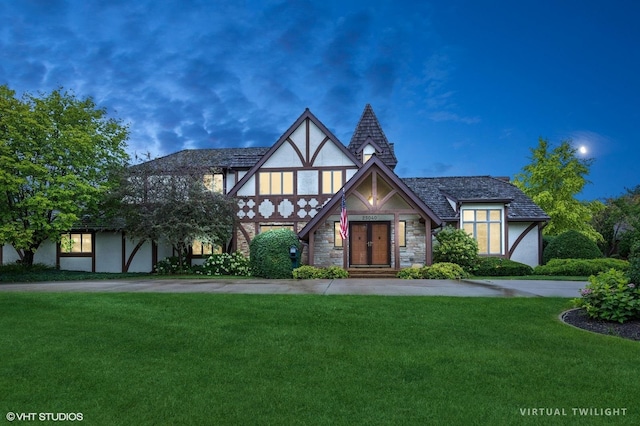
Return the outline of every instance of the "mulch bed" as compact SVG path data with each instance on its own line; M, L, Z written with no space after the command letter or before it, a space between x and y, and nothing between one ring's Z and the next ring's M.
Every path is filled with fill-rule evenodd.
M596 333L616 336L631 340L640 341L640 320L631 320L622 324L615 322L591 319L584 309L573 309L562 314L562 320L566 323L582 329Z

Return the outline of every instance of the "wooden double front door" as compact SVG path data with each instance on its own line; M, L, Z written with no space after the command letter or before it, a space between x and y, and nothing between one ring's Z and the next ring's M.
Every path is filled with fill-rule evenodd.
M390 266L390 222L350 222L350 242L349 246L350 250L350 266Z

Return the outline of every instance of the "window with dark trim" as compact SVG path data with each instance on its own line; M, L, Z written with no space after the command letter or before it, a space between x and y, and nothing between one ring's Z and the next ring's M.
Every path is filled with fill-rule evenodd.
M499 255L502 254L502 209L462 209L462 228L473 237L478 242L479 254Z
M339 171L324 170L322 173L322 194L334 194L341 188L343 184L342 179L343 171Z
M334 225L334 247L340 247L340 248L344 247L344 245L342 237L340 233L340 222L335 220Z
M209 191L217 193L224 193L223 188L224 190L224 175L221 173L215 173L213 174L205 174L203 178L203 184Z
M61 256L82 256L91 255L93 252L93 233L77 233L72 233L63 234L59 243Z
M400 248L401 247L406 247L406 221L399 221L398 226L398 231L397 229L398 235L398 239Z
M215 253L216 254L222 253L222 249L219 245L214 247L211 243L203 243L197 240L191 246L192 257L196 258L201 257L207 257Z
M292 171L286 171L282 172L259 172L259 195L288 195L294 193L294 179Z

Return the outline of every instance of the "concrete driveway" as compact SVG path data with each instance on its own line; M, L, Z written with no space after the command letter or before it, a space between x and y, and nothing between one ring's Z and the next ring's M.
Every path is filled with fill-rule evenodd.
M587 282L561 281L508 280L413 280L391 279L345 279L323 280L261 280L257 279L237 280L177 279L139 279L131 280L76 281L37 283L0 284L0 292L15 291L54 292L144 292L167 293L215 293L260 294L297 294L417 296L500 297L556 297L571 298L579 296L579 290L585 286Z

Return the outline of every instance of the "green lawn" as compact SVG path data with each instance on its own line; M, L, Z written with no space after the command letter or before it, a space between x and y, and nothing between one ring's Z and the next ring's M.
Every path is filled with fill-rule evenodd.
M485 298L171 294L0 293L0 390L0 421L4 421L5 413L83 413L83 424L113 425L178 424L263 424L390 425L411 424L478 425L545 424L637 424L640 417L639 343L582 331L562 324L557 317L570 303L565 299L531 298ZM572 408L627 408L626 416L572 416ZM521 411L534 408L565 409L566 417L521 416Z

